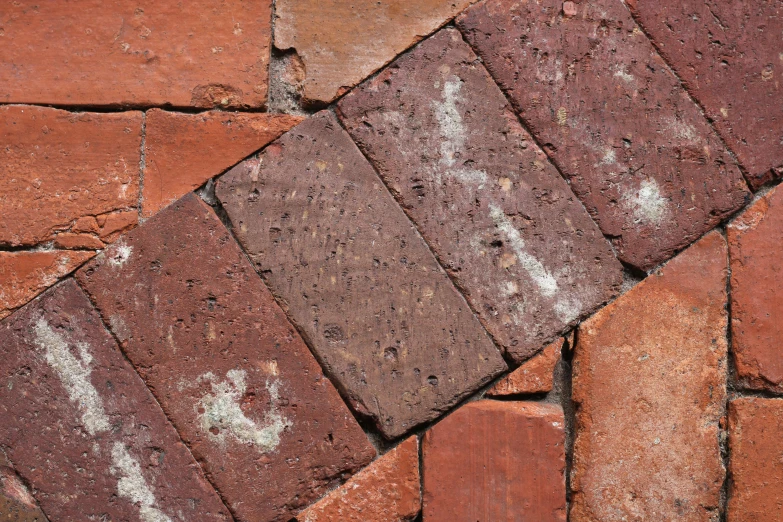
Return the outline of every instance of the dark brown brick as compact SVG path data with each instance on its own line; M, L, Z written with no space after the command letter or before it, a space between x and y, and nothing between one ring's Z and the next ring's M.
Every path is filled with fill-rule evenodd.
M231 170L217 184L217 194L231 218L237 236L274 293L278 295L313 346L328 373L339 382L355 410L372 417L386 437L397 437L421 423L432 419L505 369L505 363L481 326L397 204L333 115L324 111L302 123L265 149L258 160L249 160Z
M0 451L0 519L4 522L46 522L46 518L37 503L2 451Z

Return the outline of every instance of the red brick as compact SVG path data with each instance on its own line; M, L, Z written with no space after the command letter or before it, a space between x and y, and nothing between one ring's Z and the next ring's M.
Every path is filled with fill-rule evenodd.
M30 245L52 239L56 232L67 230L80 218L136 206L138 201L142 113L137 112L115 113L73 113L51 108L24 106L1 106L0 111L0 141L5 147L0 153L0 243L14 245Z
M651 37L664 57L684 82L690 93L704 106L706 113L747 170L751 185L758 186L775 176L772 168L783 166L783 107L779 102L781 95L780 80L783 73L783 56L781 52L780 35L783 30L783 5L777 1L735 2L684 0L645 1L629 0L627 4L645 30Z
M146 167L144 173L143 202L143 216L149 217L164 207L235 164L273 140L299 122L301 118L293 116L256 113L248 114L213 111L197 114L175 113L154 109L147 112L145 126L145 151Z
M731 476L727 517L728 522L779 522L783 507L783 493L780 488L783 477L783 440L780 436L783 431L783 399L740 398L729 402L729 470Z
M56 248L65 249L73 249L77 250L86 249L100 249L104 247L103 242L95 235L87 233L72 233L66 232L57 234L54 244Z
M125 359L87 298L71 278L45 294L0 325L0 371L5 383L0 389L0 443L51 520L142 520L147 521L230 520L230 515L142 381Z
M323 112L308 119L265 149L258 160L245 161L218 180L216 192L231 220L236 235L257 268L312 345L329 376L338 381L348 400L359 413L370 416L385 436L394 439L421 423L431 420L507 368L497 349L384 185L332 114Z
M4 454L0 450L0 520L11 522L45 522L47 519L40 509L37 503L9 463Z
M413 520L421 510L418 439L414 436L409 438L355 475L344 485L333 491L297 516L299 522L392 522Z
M263 107L266 101L271 23L271 0L247 3L240 0L224 0L217 2L198 0L183 4L145 0L89 0L79 4L78 9L69 4L58 2L31 3L26 1L14 2L4 8L2 34L4 44L0 49L0 77L6 80L0 88L0 101L7 103L26 103L72 105L161 105L211 107Z
M376 453L307 348L213 210L191 193L112 245L76 274L124 349L239 521L288 521L296 511L324 493L330 485L368 463Z
M763 196L747 209L727 227L731 263L732 345L738 378L743 386L755 389L767 389L774 392L783 392L783 301L780 296L783 289L779 252L783 239L783 190L773 190Z
M430 522L533 522L566 521L564 415L558 406L542 403L485 401L468 403L425 433L423 444L424 504L424 520Z
M741 173L721 141L636 24L621 0L604 0L575 3L576 16L563 16L561 0L522 3L511 0L488 0L468 9L457 23L534 134L549 153L604 234L612 240L621 260L642 269L649 270L698 238L744 204L749 194Z
M507 376L501 380L486 393L487 396L497 396L547 393L551 391L553 386L554 370L561 357L561 352L564 340L561 338L546 347Z
M122 233L136 226L138 222L138 213L135 209L130 211L117 211L97 216L96 221L99 227L99 234L101 239L106 242L113 242Z
M458 32L446 28L394 62L389 68L345 97L338 106L350 133L373 163L466 296L488 330L515 360L524 360L613 295L622 279L622 270L609 245L561 176L512 114L504 97Z
M727 247L722 236L714 231L579 326L573 368L573 399L576 405L576 434L572 478L573 498L570 521L681 520L710 521L717 520L725 472L720 453L720 427L723 421L726 392L727 323L726 310Z

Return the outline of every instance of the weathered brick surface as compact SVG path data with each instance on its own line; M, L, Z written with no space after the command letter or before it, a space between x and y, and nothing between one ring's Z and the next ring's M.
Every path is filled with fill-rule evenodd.
M0 88L0 102L72 105L163 105L207 107L262 107L266 102L271 20L271 1L247 2L232 0L217 2L198 0L182 4L149 0L89 0L80 3L77 9L69 3L45 2L35 4L25 1L7 3L3 10L0 55L0 77L5 80Z
M566 521L564 418L561 408L550 404L484 400L467 404L430 429L423 438L424 518L427 522L521 522Z
M612 296L622 277L622 270L609 245L562 178L512 114L503 95L456 30L444 29L343 99L338 106L350 133L376 166L437 255L458 282L492 336L517 360L525 360L557 335Z
M732 222L727 228L732 273L731 282L732 345L738 378L743 386L758 389L766 389L776 392L783 392L783 311L783 282L781 278L780 247L783 242L783 190L775 189L764 195Z
M783 66L780 35L783 30L783 4L776 0L756 2L737 2L690 0L629 0L627 4L667 61L693 95L704 107L707 114L748 172L750 183L757 186L772 178L775 167L783 167L783 106L779 101L783 93L780 85Z
M4 454L0 450L0 519L4 522L46 522L46 518L27 488L11 466Z
M125 359L86 296L72 279L51 290L0 325L0 374L4 382L0 389L0 442L19 473L31 487L42 508L52 520L135 520L150 521L231 520L228 512L144 384Z
M556 366L561 357L561 352L563 345L563 339L559 338L523 364L487 391L486 396L498 396L547 393L551 391L553 386L554 372Z
M580 326L573 365L573 399L576 404L576 435L572 479L573 498L571 521L675 520L710 521L717 519L724 473L719 444L719 423L723 420L726 391L726 306L727 248L721 234L714 231Z
M507 367L494 345L374 171L333 116L324 111L304 122L268 147L259 159L242 163L219 180L216 192L233 223L235 233L256 266L311 343L329 374L338 381L356 410L371 417L387 437L395 437L435 417Z
M300 121L300 117L259 113L248 114L213 111L196 114L175 113L154 109L146 112L145 163L142 210L145 217L149 217L164 207L264 146Z
M304 344L215 213L191 193L112 245L76 274L134 364L239 520L288 521L296 511L323 493L334 481L368 463L376 452Z
M58 231L68 230L74 221L84 216L93 216L138 205L139 171L142 115L138 112L114 113L72 113L52 108L25 106L1 106L0 111L0 159L0 243L12 245L29 245L52 239Z
M346 483L298 515L297 520L301 522L403 522L412 520L420 513L421 505L418 440L416 436L412 436L355 475Z
M740 398L729 402L729 470L731 476L727 517L728 522L778 522L783 512L783 495L780 485L783 480L783 440L780 435L783 431L783 399Z
M612 240L621 259L642 269L652 268L714 227L746 201L748 191L740 172L720 140L638 27L620 0L571 3L566 15L562 0L520 3L512 0L490 0L469 8L457 23L530 128L551 155L605 235Z

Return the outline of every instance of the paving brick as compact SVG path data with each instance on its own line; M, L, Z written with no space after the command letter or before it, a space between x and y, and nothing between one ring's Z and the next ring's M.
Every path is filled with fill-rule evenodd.
M112 113L73 113L51 108L26 106L0 106L0 141L3 145L0 167L0 242L14 246L34 244L52 239L56 232L68 230L75 220L88 215L92 216L138 205L138 195L142 113L138 112Z
M431 522L545 522L566 520L565 456L564 416L561 409L552 404L497 401L486 400L467 404L430 429L423 438L424 520Z
M162 105L208 107L262 107L266 101L271 23L271 0L248 3L240 0L223 0L219 2L196 0L183 5L149 0L89 0L79 4L79 10L66 3L46 2L35 4L25 1L14 2L4 8L2 34L4 44L0 49L0 78L6 79L0 89L0 102L72 105Z
M702 104L708 116L747 170L750 184L758 186L783 172L775 167L783 167L783 106L778 102L781 96L780 78L783 73L783 56L781 52L780 35L783 30L783 5L778 1L750 2L735 2L684 0L666 0L659 2L629 0L627 4L667 61L683 81L690 93Z
M720 427L723 422L726 393L727 322L726 309L727 247L721 234L712 232L580 326L573 364L573 399L576 404L576 435L571 486L573 491L570 521L676 520L710 521L717 520L725 472L720 455Z
M145 151L146 167L144 173L143 202L143 216L148 217L261 148L301 121L301 117L258 113L233 113L221 111L211 111L198 114L175 113L154 109L146 113L145 130Z
M18 472L31 487L42 508L52 520L141 520L145 521L230 520L230 515L142 381L125 359L86 296L70 278L0 324L0 373L4 382L0 389L0 442Z
M547 393L552 391L555 367L560 359L564 340L560 337L507 376L486 392L486 396L498 396Z
M338 106L350 133L373 163L471 303L488 330L516 361L528 358L556 336L612 296L622 280L622 270L609 245L561 176L512 114L504 97L457 31L445 28L344 98Z
M729 469L731 477L728 501L727 518L728 522L772 522L779 521L783 508L783 497L779 485L783 479L783 462L780 457L783 452L783 442L780 435L783 430L783 400L754 398L738 398L729 403Z
M301 124L268 147L259 158L242 163L219 180L216 191L246 252L311 344L329 375L339 382L346 397L358 412L371 417L386 437L398 437L420 423L431 420L507 368L498 351L397 204L333 115L324 111Z
M618 0L573 3L566 15L561 0L522 3L511 0L489 0L472 7L456 21L533 133L558 166L605 235L611 239L621 260L642 269L649 270L701 236L745 203L749 194L739 169L698 108L634 22L624 4Z
M765 389L775 392L783 392L783 323L783 302L780 297L783 287L779 257L780 246L783 241L783 191L778 189L767 192L727 226L731 267L731 318L732 346L738 378L743 386L755 389Z
M292 49L297 53L305 74L303 93L306 103L331 101L390 61L398 54L445 23L474 0L420 0L416 2L401 0L388 0L353 2L338 0L278 0L275 5L275 46L279 49Z
M118 240L76 274L124 349L238 520L289 521L296 511L324 493L333 483L368 463L376 453L307 348L213 210L191 193Z
M414 436L409 438L355 475L345 484L299 514L296 519L301 522L401 522L413 520L421 510L418 439Z
M47 522L46 517L41 511L36 501L32 496L1 450L0 453L0 520L7 522Z

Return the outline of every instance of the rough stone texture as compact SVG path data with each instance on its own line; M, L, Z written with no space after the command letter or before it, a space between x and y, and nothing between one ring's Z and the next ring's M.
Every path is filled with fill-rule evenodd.
M0 419L0 442L18 472L31 487L43 510L53 520L134 520L162 522L200 520L230 520L230 515L142 381L125 359L86 296L72 279L51 290L0 325Z
M46 518L39 508L37 503L16 473L1 450L0 453L0 519L4 522L47 522Z
M275 7L275 47L284 50L292 49L297 53L305 72L303 95L305 103L329 102L393 59L398 54L443 24L475 0L420 0L416 2L401 0L362 0L355 2L340 0L277 0Z
M729 2L713 0L666 0L662 1L628 0L627 3L644 29L696 99L704 106L706 113L747 171L750 184L758 186L775 176L774 168L783 166L783 105L779 101L782 95L783 53L780 36L783 31L783 4L778 0L751 2Z
M749 192L740 172L720 140L619 0L601 0L573 4L574 16L564 14L562 0L521 3L510 0L490 0L469 8L457 23L540 142L549 153L606 236L612 240L621 259L641 269L650 269L706 233L745 202Z
M558 406L541 403L479 401L467 404L430 429L423 438L424 518L427 522L521 522L566 521L564 428L563 411Z
M242 163L219 180L216 191L246 252L314 348L327 373L340 383L345 396L359 413L370 416L387 438L398 437L420 423L431 420L507 368L500 354L383 184L332 114L324 111L301 124L268 147L258 159Z
M208 107L263 107L266 101L271 23L271 0L248 2L237 0L206 1L198 0L184 4L146 0L88 0L80 3L77 10L69 3L47 2L35 4L25 1L9 3L3 10L0 55L0 77L5 79L0 89L0 102L23 103L77 105L162 105Z
M764 195L727 226L732 275L731 280L732 345L738 378L742 386L757 389L767 389L774 392L783 392L783 280L780 259L780 247L783 242L783 190L775 189Z
M261 148L300 121L300 117L259 113L232 113L220 111L213 111L197 114L175 113L154 109L146 113L145 163L142 210L145 217L149 217L164 207Z
M351 134L373 163L471 303L487 329L515 360L524 360L613 295L622 280L622 270L609 245L561 176L517 121L499 90L457 30L444 29L343 99L338 107Z
M727 321L726 308L727 247L722 236L714 231L580 326L573 366L573 399L576 405L576 434L572 478L573 499L570 521L678 520L697 521L717 521L724 471L720 453L719 424L723 421L726 392Z
M76 274L124 349L239 521L288 521L297 510L315 499L337 480L368 463L376 453L303 342L212 209L190 193L114 244Z
M560 338L546 347L507 376L486 392L486 396L498 396L547 393L552 390L554 373L555 368L561 356L564 340Z
M84 216L93 216L137 205L138 197L142 113L138 112L112 113L72 113L52 108L25 106L0 106L0 141L3 145L0 155L0 244L29 245L52 239L56 232L68 230L74 221ZM15 82L5 81L4 85L9 86Z
M74 270L95 254L93 252L73 251L19 251L17 252L0 252L0 319L10 314L12 310L25 304L41 292L54 284L62 277Z
M297 520L301 522L401 522L413 520L420 512L421 506L418 441L417 436L412 436L355 475L345 484L298 515Z
M740 398L729 402L729 441L730 453L729 470L731 476L727 517L728 522L778 522L783 512L783 493L780 488L783 477L783 462L780 457L783 452L783 440L780 435L783 431L783 399Z

